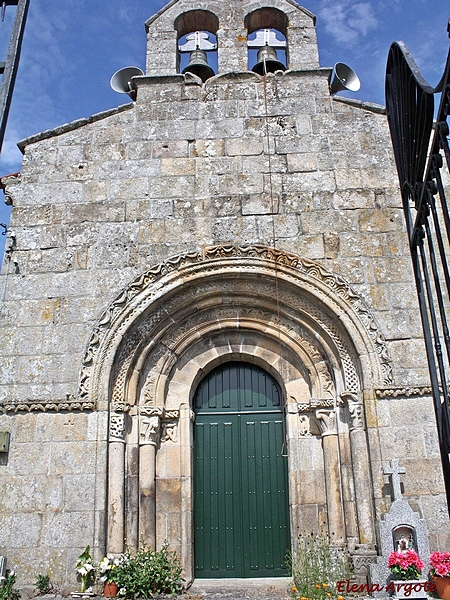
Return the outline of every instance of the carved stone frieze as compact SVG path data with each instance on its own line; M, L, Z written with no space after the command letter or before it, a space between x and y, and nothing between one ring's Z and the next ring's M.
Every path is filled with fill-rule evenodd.
M84 358L80 375L79 396L81 401L96 397L98 380L93 384L93 370L98 360L101 362L113 343L114 335L110 336L111 330L122 336L151 303L159 289L151 284L164 277L174 280L182 278L183 283L198 279L200 272L204 282L208 275L220 269L233 269L234 265L240 269L246 268L249 272L258 273L265 272L269 278L273 277L274 267L302 285L307 284L310 290L315 290L324 297L324 286L329 290L325 295L328 301L336 304L345 302L357 316L369 335L380 359L380 366L385 384L392 382L391 368L385 342L377 327L373 316L360 297L343 279L313 262L282 251L265 246L240 247L236 246L215 246L196 252L183 254L168 260L141 275L111 303L97 324L91 336ZM342 355L342 361L346 369L346 385L348 389L358 390L357 376L343 338L334 325L334 329L326 330L331 336ZM129 365L128 359L117 362L117 378L121 380ZM130 337L120 351L128 356L126 344L137 344ZM329 323L334 323L330 316ZM135 336L142 336L142 331ZM287 303L284 296L283 303ZM97 356L101 347L101 354Z
M61 412L65 411L76 412L92 411L95 410L95 403L88 401L81 401L72 396L70 399L48 401L50 400L29 400L25 401L17 400L5 400L0 403L0 412L8 413L9 412L17 413L24 412Z
M421 387L399 388L381 388L375 389L375 393L378 398L408 398L413 397L428 396L432 395L432 388L428 386Z
M336 400L333 398L319 399L315 398L311 398L309 403L297 403L297 409L299 413L309 412L313 412L316 408L334 408L336 404Z

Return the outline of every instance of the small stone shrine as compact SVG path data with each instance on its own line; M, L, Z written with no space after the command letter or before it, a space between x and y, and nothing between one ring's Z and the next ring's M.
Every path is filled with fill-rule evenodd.
M383 473L390 476L393 502L389 511L380 521L379 528L381 553L376 562L370 566L370 576L372 584L378 584L384 587L388 584L391 578L391 572L387 565L389 554L393 551L403 552L411 549L417 552L426 567L430 553L427 527L425 521L419 517L418 513L414 512L407 501L403 497L401 489L400 475L406 473L405 469L399 466L399 459L390 460L390 468L383 468ZM373 593L377 595L386 595L384 591Z

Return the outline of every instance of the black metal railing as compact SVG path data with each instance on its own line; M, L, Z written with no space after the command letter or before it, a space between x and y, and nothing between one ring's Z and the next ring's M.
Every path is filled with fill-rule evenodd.
M388 58L386 74L386 107L398 174L421 316L433 397L447 501L450 514L450 424L449 411L450 341L448 323L450 316L450 276L449 269L450 247L450 222L449 209L445 192L450 193L450 160L448 119L450 112L450 50L443 76L436 88L430 87L421 74L406 46L401 42L394 42L391 47ZM434 120L435 98L440 93L440 103ZM447 28L450 35L450 20Z

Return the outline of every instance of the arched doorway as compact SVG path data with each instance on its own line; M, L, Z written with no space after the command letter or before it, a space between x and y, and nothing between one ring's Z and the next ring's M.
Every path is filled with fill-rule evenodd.
M284 451L284 429L281 391L276 381L266 372L257 366L241 362L228 362L212 371L198 386L194 399L195 422L194 431L194 479L195 575L202 578L253 577L274 577L287 575L285 560L290 544L287 457Z

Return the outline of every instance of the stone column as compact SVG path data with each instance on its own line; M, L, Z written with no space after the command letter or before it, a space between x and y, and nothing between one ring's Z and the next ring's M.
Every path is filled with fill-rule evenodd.
M347 402L350 416L350 439L357 513L359 538L360 543L373 548L376 540L375 531L372 496L372 484L370 480L370 468L367 442L364 419L364 412L362 400L356 394L348 392L341 393L341 398Z
M329 533L335 542L339 543L345 541L345 524L343 508L341 488L340 465L339 447L337 425L337 415L335 410L329 409L318 409L316 412L316 417L322 432L322 437L324 460L324 467L327 504Z
M108 526L107 551L111 553L122 553L124 550L124 514L125 480L125 414L114 412L110 414L109 431L109 451L108 474Z
M139 522L139 538L143 540L151 549L156 549L156 509L155 486L156 467L155 463L156 459L156 449L160 436L160 420L162 413L162 408L156 407L140 407L139 432L139 477L140 499Z

